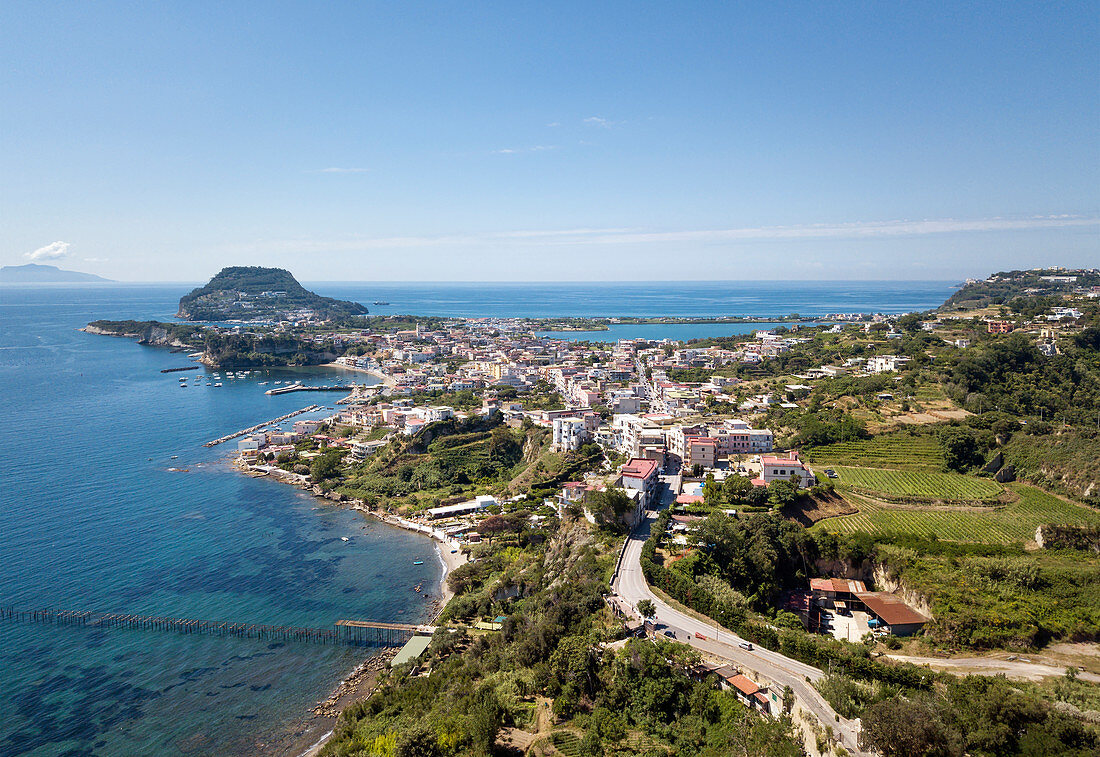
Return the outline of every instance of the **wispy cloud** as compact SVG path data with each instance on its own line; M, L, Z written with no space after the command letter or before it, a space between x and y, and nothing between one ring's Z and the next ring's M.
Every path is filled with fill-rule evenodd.
M558 149L558 145L534 145L534 146L519 148L504 148L492 151L492 154L500 154L504 155L530 153L548 151Z
M517 230L430 236L362 237L337 239L268 240L242 246L250 251L289 252L336 252L437 247L529 245L542 246L598 245L634 245L680 243L715 243L778 239L864 239L961 233L1004 232L1080 227L1100 227L1100 219L1056 214L1019 219L993 218L973 220L937 219L784 226L773 226L653 231L635 228L579 228L559 230Z
M560 122L556 121L547 124L545 125L549 128L559 127L561 126Z
M37 262L45 260L58 260L68 256L68 251L71 245L70 243L61 241L57 241L39 248L23 256L33 262Z
M370 168L347 167L330 167L312 171L313 173L336 174L352 174L365 173L370 171Z
M108 262L109 258L91 257L82 258L84 262L97 263Z
M584 124L605 129L609 129L617 123L598 116L592 116L583 119Z

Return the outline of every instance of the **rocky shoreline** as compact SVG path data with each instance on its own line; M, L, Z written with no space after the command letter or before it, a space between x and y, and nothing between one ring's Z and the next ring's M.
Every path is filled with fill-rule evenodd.
M274 757L315 757L329 738L342 710L354 702L367 697L373 692L380 673L386 669L399 649L387 648L378 654L368 658L343 679L328 698L314 706L307 717L288 726L284 734L275 736L272 744L257 744L257 753ZM446 579L450 572L468 559L461 551L451 552L449 546L429 531L401 518L367 508L364 502L336 492L324 492L319 486L253 469L248 464L237 461L234 465L239 471L255 477L269 476L275 480L292 485L328 503L345 506L394 527L418 533L432 540L444 569L440 580L439 597L431 597L431 622L437 619L453 596Z

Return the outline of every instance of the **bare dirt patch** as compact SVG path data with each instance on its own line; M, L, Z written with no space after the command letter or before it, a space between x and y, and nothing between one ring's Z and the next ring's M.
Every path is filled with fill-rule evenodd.
M808 498L796 505L783 509L783 515L788 518L794 520L807 527L825 519L858 513L859 509L838 494L828 495Z

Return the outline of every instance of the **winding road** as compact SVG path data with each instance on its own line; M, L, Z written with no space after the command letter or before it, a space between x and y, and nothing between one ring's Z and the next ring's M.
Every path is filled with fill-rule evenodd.
M643 574L640 563L642 547L649 537L656 512L647 512L647 516L636 527L626 543L620 565L612 581L613 600L626 612L638 618L637 603L646 598L656 606L656 620L659 626L672 632L677 640L709 654L721 658L738 667L750 670L782 687L790 686L800 707L814 716L823 727L830 725L844 748L854 755L868 755L858 747L859 720L847 720L839 716L810 683L825 675L820 669L748 643L735 633L676 609L665 602L652 591ZM661 507L667 506L676 496L668 484L671 477L662 477L663 485ZM741 644L753 647L746 650Z

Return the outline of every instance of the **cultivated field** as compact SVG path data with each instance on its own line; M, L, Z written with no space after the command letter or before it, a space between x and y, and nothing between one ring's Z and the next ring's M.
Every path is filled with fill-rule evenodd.
M837 465L835 469L841 483L863 490L899 497L935 501L977 502L994 501L1003 493L1003 487L995 481L952 473L945 473L926 470L889 470L869 468L845 467Z
M1007 486L1021 496L1018 500L1002 507L990 507L988 512L968 510L924 510L906 506L893 507L874 503L856 494L845 495L860 510L858 514L827 519L813 527L837 533L867 532L872 534L905 533L954 541L994 543L1021 543L1032 539L1038 525L1054 523L1081 525L1100 525L1100 513L1067 502L1025 484L1015 483Z
M937 441L930 436L911 436L907 434L892 434L804 449L803 456L807 461L819 465L839 465L907 469L921 469L940 470L943 466L943 456Z

